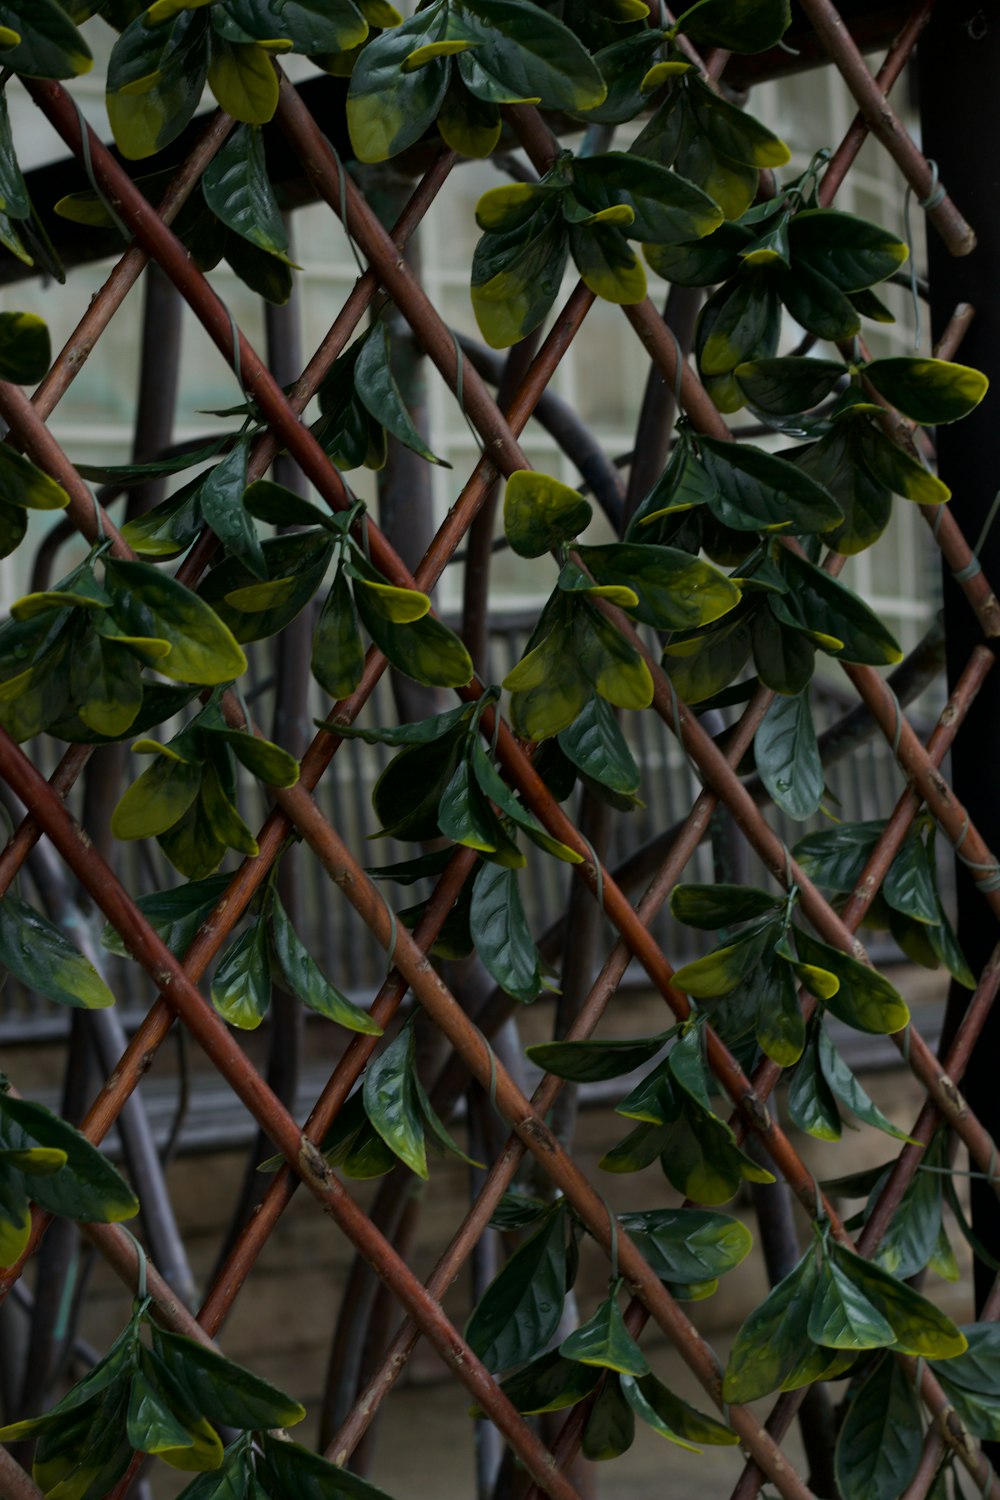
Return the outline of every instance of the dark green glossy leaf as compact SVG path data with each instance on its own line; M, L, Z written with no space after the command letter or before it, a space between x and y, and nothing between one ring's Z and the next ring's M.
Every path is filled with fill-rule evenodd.
M632 797L638 791L640 776L639 769L618 723L615 712L603 698L594 695L584 707L572 725L558 736L559 747L570 762L593 781L623 796Z
M268 253L281 256L288 250L288 236L266 168L262 133L258 127L244 124L232 131L205 171L202 182L205 199L212 212L234 232Z
M521 899L516 871L491 864L484 864L475 877L470 914L470 931L479 956L488 971L504 991L523 1003L533 1003L541 988L539 956L530 932Z
M256 578L266 582L268 573L255 527L243 503L243 495L247 485L246 476L250 439L244 436L236 445L230 455L213 469L199 487L197 497L202 518L213 530L229 554L242 559Z
M105 568L105 585L111 597L115 619L130 635L166 639L171 651L157 665L164 675L177 680L209 685L230 681L246 671L246 658L228 628L210 606L183 585L145 562L107 561Z
M560 1353L568 1358L633 1376L641 1376L649 1373L649 1367L644 1355L627 1329L616 1297L612 1295L601 1304L591 1318L565 1339L560 1346Z
M708 502L713 512L723 524L741 530L787 530L807 534L825 531L842 520L842 512L824 488L781 457L750 446L701 437L699 443L706 472L715 487L715 494Z
M332 1464L319 1455L295 1443L264 1433L263 1442L269 1473L275 1477L268 1485L268 1494L293 1497L297 1500L391 1500L384 1491L346 1469Z
M707 885L683 884L674 887L670 897L670 910L677 920L696 928L714 931L765 915L777 906L776 897L762 890L749 886L718 884Z
M693 635L684 640L673 640L663 649L663 665L680 698L689 705L699 704L712 697L726 687L747 663L752 651L752 620L746 614L739 614L711 630Z
M797 213L792 220L790 230L794 258L805 261L844 293L853 292L872 286L892 275L907 258L908 252L906 245L878 226L860 218L833 209L808 209Z
M891 1034L909 1023L909 1011L899 992L876 970L796 928L794 941L801 960L833 973L840 982L839 990L826 1001L829 1010L841 1020L857 1029L875 1034Z
M555 1350L540 1356L501 1383L501 1388L518 1411L528 1414L560 1410L584 1400L594 1389L601 1378L602 1373L599 1367L585 1365L566 1359Z
M508 1260L476 1306L464 1331L467 1342L491 1372L509 1369L532 1359L544 1348L558 1327L566 1291L567 1273L566 1239L567 1227L564 1207L558 1206L550 1212L545 1222Z
M792 1272L776 1285L764 1300L748 1317L740 1328L732 1348L723 1383L723 1398L729 1403L743 1403L778 1389L799 1360L808 1339L807 1326L819 1276L814 1250L811 1246Z
M462 687L473 677L473 664L466 648L454 631L431 614L400 625L385 617L372 603L367 588L355 587L354 597L363 623L374 643L397 669L414 680L427 686Z
M804 558L787 551L782 561L792 588L789 594L773 598L768 602L779 618L823 638L835 637L843 644L836 654L843 660L878 666L897 663L903 656L898 644L876 613L847 587Z
M808 1335L814 1342L828 1347L856 1351L885 1347L893 1343L893 1330L877 1308L869 1301L836 1261L824 1258L808 1324Z
M415 1085L415 1046L412 1026L407 1025L382 1052L369 1063L364 1075L363 1096L365 1110L372 1125L391 1150L414 1172L423 1179L428 1177L423 1118Z
M474 91L485 97L499 94L500 98L533 100L552 110L583 111L602 103L608 90L589 52L567 26L537 6L521 0L468 0L453 17L452 25L460 37L474 44L474 71L463 69L465 81L486 75L481 84L477 79Z
M736 368L735 377L750 404L768 414L783 416L805 412L827 398L847 373L845 365L837 361L787 356L745 363Z
M51 1175L31 1177L30 1195L44 1210L83 1222L119 1222L132 1217L138 1212L139 1204L135 1194L108 1159L74 1128L40 1104L0 1092L0 1145L7 1150L29 1150L40 1147L61 1152L65 1157L65 1166Z
M911 831L893 861L883 884L882 893L891 908L921 923L938 924L940 917L940 908L934 872L925 847L917 834Z
M354 1004L327 980L297 935L278 897L273 894L270 911L274 951L283 985L312 1010L352 1031L373 1035L382 1035L382 1028L367 1012Z
M543 322L558 294L568 255L568 232L560 214L558 198L553 204L547 204L523 227L501 234L486 234L473 255L471 278L471 297L477 323L487 343L494 348L510 347Z
M553 856L570 864L583 863L581 855L548 833L534 815L515 796L489 758L482 740L477 737L473 742L470 755L471 768L480 791L494 803L505 817L510 819L517 828L523 829L532 842ZM524 861L517 860L518 866Z
M582 1450L585 1457L593 1461L605 1461L619 1456L630 1447L634 1439L635 1419L633 1409L622 1394L617 1374L610 1372L605 1378L587 1419L582 1441Z
M557 1041L535 1044L526 1048L527 1056L545 1071L576 1082L601 1080L620 1076L641 1066L661 1051L672 1034L672 1030L650 1037L629 1039L613 1038L572 1041Z
M844 1106L853 1112L859 1119L893 1137L905 1141L910 1139L905 1132L897 1128L875 1105L831 1042L825 1030L821 1027L818 1031L818 1051L819 1065L830 1088Z
M418 140L432 123L445 98L451 67L449 58L439 58L409 73L402 66L411 53L444 37L447 18L445 8L437 4L403 22L401 26L385 32L361 51L354 69L347 104L347 120L353 148L360 162L374 162L388 159Z
M0 963L20 980L26 987L58 1003L86 1009L103 1008L114 1004L114 996L94 967L65 937L60 930L26 903L12 890L0 900Z
M840 893L848 894L854 890L884 829L884 821L845 823L807 835L796 844L793 851L795 858L805 873L821 887Z
M176 956L182 956L193 941L198 930L229 886L231 876L223 874L182 885L169 890L139 897L136 903L146 920ZM108 922L102 931L102 944L113 953L128 957L128 951L117 929Z
M594 156L576 158L572 170L574 187L585 203L596 212L623 205L631 209L635 216L627 231L629 238L657 244L675 244L711 234L722 223L722 211L709 195L689 181L655 162L631 153L613 151Z
M808 818L819 808L824 792L824 777L807 691L791 697L776 696L759 729L754 742L755 760L761 779L777 806L799 822Z
M894 1500L905 1492L914 1476L921 1456L923 1435L920 1405L906 1373L897 1360L888 1357L883 1359L858 1387L849 1406L836 1444L835 1463L838 1487L845 1500Z
M683 966L675 972L673 982L677 988L700 999L726 995L753 971L767 947L774 941L778 931L778 923L772 922L757 922L754 927L731 942L717 948L704 957Z
M752 1235L740 1220L721 1213L691 1208L649 1210L619 1214L617 1220L661 1280L683 1284L715 1279L743 1261L752 1247Z
M864 368L864 375L898 411L920 423L934 425L952 422L966 416L979 405L988 387L987 377L978 370L944 360L905 356L874 360Z
M268 1382L199 1342L152 1324L153 1347L176 1382L192 1401L197 1410L214 1422L246 1430L293 1426L305 1417L305 1408Z
M211 569L199 587L199 596L208 603L238 641L246 643L280 633L304 608L320 585L333 552L334 543L327 530L319 528L267 539L261 545L269 583L262 585L241 559L229 558Z
M754 53L776 46L790 23L790 11L787 0L707 0L703 4L689 7L691 14L681 16L679 29L699 47L720 47L740 53Z
M405 745L381 774L373 789L372 802L383 833L402 839L427 839L439 836L438 808L442 797L463 754L467 733L462 712L456 716L457 722L441 737Z
M490 1221L490 1227L503 1232L522 1229L536 1223L551 1211L551 1203L515 1189L505 1193L494 1211Z
M712 1445L732 1445L739 1441L735 1432L713 1418L705 1415L674 1395L654 1374L650 1373L637 1380L626 1375L620 1381L621 1390L636 1414L660 1436L683 1447L699 1451L694 1445L699 1442Z
M933 1359L944 1359L963 1353L967 1346L964 1335L942 1311L912 1288L848 1249L841 1243L830 1241L829 1254L850 1281L870 1301L889 1324L895 1339L893 1347L901 1352Z
M355 365L355 389L365 407L377 421L406 446L431 463L451 467L445 461L437 457L426 444L411 420L392 370L389 331L387 324L381 321L365 338Z
M215 973L211 988L211 1000L216 1009L228 1023L244 1030L254 1030L264 1019L271 1002L271 978L268 958L267 929L264 923L256 920L227 950Z
M715 567L676 549L648 544L617 543L600 547L584 546L579 549L580 559L601 584L625 584L635 590L639 602L629 610L639 620L660 629L687 629L707 624L730 612L740 601L739 588Z

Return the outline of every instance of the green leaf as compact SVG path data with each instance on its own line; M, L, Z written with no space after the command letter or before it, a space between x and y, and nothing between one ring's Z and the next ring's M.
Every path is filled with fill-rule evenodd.
M882 892L890 907L918 922L936 925L940 919L940 909L934 872L926 849L917 834L911 831L893 861L884 881Z
M790 594L772 597L768 602L779 618L794 626L828 639L833 635L844 644L836 654L843 660L878 666L896 664L903 657L899 645L878 616L854 593L823 570L802 557L787 551L782 560L791 587Z
M455 688L467 685L474 673L473 663L464 644L452 629L430 614L403 624L398 624L386 618L372 602L367 588L355 588L354 597L361 619L373 642L397 670L423 685Z
M620 1076L639 1067L660 1052L673 1034L672 1030L654 1036L630 1039L615 1038L549 1042L534 1044L526 1049L527 1056L545 1071L575 1082L596 1081Z
M849 894L855 889L885 827L884 820L845 823L807 835L794 846L793 854L804 873L820 886L838 893Z
M824 777L807 691L793 696L778 696L770 706L753 742L757 768L767 790L778 807L797 821L804 821L819 808L824 792Z
M536 634L544 630L539 640L504 679L502 686L511 692L510 716L513 729L524 738L542 740L550 737L569 727L593 695L593 687L575 648L573 621L558 614L546 632L544 615Z
M796 928L795 941L800 958L805 962L833 973L840 982L839 990L826 1001L828 1009L843 1022L857 1029L875 1034L891 1034L902 1029L909 1021L909 1010L898 991L878 971Z
M571 726L560 732L558 739L559 748L572 765L593 781L625 797L634 797L638 790L640 778L639 769L619 725L613 708L600 696L595 695L585 705Z
M933 1359L946 1359L964 1352L967 1347L965 1336L942 1311L912 1288L837 1242L830 1241L829 1255L844 1274L888 1322L895 1339L893 1348L901 1352Z
M660 1436L683 1447L701 1451L693 1445L699 1442L712 1445L733 1445L740 1440L729 1427L698 1411L673 1393L650 1373L637 1380L627 1375L620 1379L620 1389L636 1414Z
M728 1403L744 1403L778 1389L799 1360L808 1339L808 1320L819 1277L814 1248L810 1247L792 1272L776 1285L760 1305L749 1315L738 1332L732 1348L723 1383L723 1398Z
M848 373L842 362L813 358L783 356L744 363L735 369L735 378L750 404L769 415L787 416L806 412L827 398Z
M500 235L490 233L484 236L474 252L471 271L471 298L476 320L486 342L493 348L506 348L520 340L543 322L558 295L568 255L568 233L561 215L558 194L554 202L545 204L524 226Z
M241 558L256 578L266 580L268 575L263 553L255 528L243 504L243 494L247 486L246 478L250 439L245 437L237 442L229 456L211 470L198 489L197 498L203 520L211 527L229 554Z
M103 638L95 632L88 631L78 642L70 660L70 694L81 722L97 734L113 738L126 734L136 718L142 703L143 687L139 662L124 646Z
M818 1286L809 1318L808 1335L814 1342L827 1347L857 1351L885 1347L893 1343L893 1330L875 1306L866 1298L835 1260L824 1258Z
M172 828L196 801L201 787L203 767L200 763L191 763L164 755L138 777L121 797L112 814L111 826L114 836L121 840L131 840L156 836Z
M5 505L45 511L63 509L68 505L69 497L64 488L27 458L5 444L0 446L0 484Z
M346 1469L332 1464L319 1455L295 1443L264 1433L263 1444L269 1470L277 1483L271 1482L267 1491L301 1500L391 1500L384 1491Z
M89 961L63 936L62 932L10 890L0 901L0 962L28 988L58 1003L85 1009L106 1008L114 1003L114 995Z
M715 487L715 494L707 501L714 514L725 525L740 530L790 530L803 534L822 532L842 521L843 513L824 488L783 458L745 444L700 437L699 445L706 474Z
M28 312L2 312L0 316L0 378L17 384L35 384L45 376L51 362L51 346L48 327L40 317ZM0 193L3 189L3 168L2 139L0 139Z
M104 583L112 599L115 619L128 634L165 639L172 649L157 667L164 675L175 680L211 685L237 679L247 668L246 658L230 631L208 604L180 583L145 562L106 561Z
M660 1154L661 1167L668 1179L677 1189L696 1202L713 1205L728 1201L737 1193L743 1180L769 1182L774 1180L773 1175L740 1150L729 1127L714 1115L685 1099L677 1116L666 1128Z
M382 1027L364 1010L354 1004L327 980L298 937L277 894L272 894L270 912L275 956L284 986L312 1010L352 1031L373 1035L382 1035Z
M605 1461L619 1456L630 1447L634 1439L635 1418L632 1408L622 1393L618 1375L611 1371L605 1378L588 1416L582 1440L583 1455L592 1461Z
M920 462L895 443L863 415L851 421L859 462L875 482L913 502L923 504L940 504L950 500L951 492L947 485Z
M372 792L373 808L380 822L382 834L390 834L396 838L420 840L434 838L440 834L438 810L441 799L462 756L467 735L463 714L446 734L426 742L406 745L381 774Z
M546 108L582 112L605 101L607 87L588 51L567 26L538 7L523 0L468 0L449 17L453 31L476 47L474 53L462 55L460 65L474 59L474 68L462 69L464 80L477 79L473 92L487 98L499 90L501 97L539 102ZM478 82L478 74L485 74L484 87Z
M906 356L874 360L864 367L864 375L887 400L903 414L922 424L935 425L949 423L965 417L980 404L990 383L980 371L944 360Z
M374 13L370 18L362 14L366 7L347 0L227 0L226 12L242 30L264 44L280 39L291 45L295 52L310 54L347 51L363 43L368 33L368 25L391 26L398 22L399 16L392 6L381 3L372 7Z
M541 556L559 544L571 540L589 525L592 518L591 506L577 491L549 476L529 470L517 470L509 477L504 498L504 532L513 550L520 556L530 558Z
M663 649L663 664L678 695L688 705L702 703L724 689L743 668L752 652L752 633L751 618L739 614L711 630L693 635L683 640L673 640Z
M511 1256L481 1298L466 1324L465 1339L491 1373L509 1369L534 1358L558 1330L567 1286L566 1213L562 1204L552 1209L540 1228Z
M678 28L698 47L719 47L739 53L754 53L776 46L790 23L789 0L704 0L701 4L692 5L679 19Z
M244 1430L288 1427L300 1422L306 1415L305 1408L270 1383L197 1341L151 1323L154 1348L172 1377L198 1410L211 1421Z
M271 1001L271 979L268 954L266 925L258 919L226 951L217 969L211 985L211 1003L228 1023L244 1030L255 1030L265 1017Z
M209 58L208 16L195 11L183 11L167 24L147 28L144 16L137 16L116 41L107 68L107 111L116 144L127 159L133 160L153 155L177 137L192 118L199 103L207 77Z
M776 294L771 280L761 268L749 267L737 277L723 284L704 306L699 320L697 345L699 368L707 376L728 374L744 363L772 350L760 347L769 341L769 332L778 311Z
M891 276L908 258L907 246L879 226L854 216L831 209L806 209L795 214L790 224L790 237L794 261L801 260L817 271L843 293L855 292L871 286Z
M942 1180L940 1172L933 1169L949 1167L947 1155L941 1148L943 1138L939 1135L928 1149L921 1165L929 1169L916 1171L879 1245L875 1258L880 1267L902 1280L920 1274L936 1255L943 1231L942 1216Z
M571 224L569 228L570 252L581 278L589 289L605 300L620 305L631 305L642 301L646 295L647 279L642 262L619 229L608 223L593 222L585 225Z
M481 739L477 737L473 742L470 755L471 768L480 791L494 803L503 815L511 820L516 827L523 830L534 844L565 863L578 864L583 862L582 856L547 832L535 816L521 804L502 778L488 755Z
M146 920L175 955L183 956L202 924L230 884L230 875L223 874L200 881L188 883L168 890L139 897L136 903ZM127 957L128 951L117 929L108 922L102 932L102 944L112 952Z
M293 756L279 746L259 735L240 730L213 726L210 731L213 740L223 742L230 747L239 761L254 775L269 786L290 787L298 783L299 765Z
M801 1130L818 1139L833 1141L841 1139L841 1119L833 1091L821 1067L818 1048L819 1028L814 1024L804 1051L792 1077L788 1100L790 1118Z
M365 407L375 419L402 443L427 461L448 468L449 464L434 454L413 424L392 370L389 329L385 322L379 322L365 338L355 365L355 389Z
M277 106L279 87L269 53L260 46L229 42L215 30L213 34L207 81L219 105L236 120L254 125L266 124L272 117Z
M707 955L683 966L674 973L673 982L677 988L700 999L726 995L755 969L763 953L774 940L779 929L776 920L757 923L730 943L717 948Z
M469 758L463 757L442 795L438 809L438 825L444 835L466 846L489 854L498 863L511 868L519 867L526 862L523 855L493 812L473 775Z
M31 1175L30 1196L45 1210L82 1222L120 1222L138 1213L138 1198L110 1161L76 1130L42 1105L0 1092L0 1145L7 1150L33 1150L39 1147L63 1153L66 1165L50 1176Z
M0 4L0 27L9 35L3 54L3 65L16 74L43 79L67 79L89 72L94 62L88 45L67 14L66 8L52 0L22 0L22 4Z
M660 1279L672 1283L689 1284L714 1279L732 1269L746 1258L753 1244L751 1233L740 1220L721 1213L685 1207L670 1209L656 1209L618 1214L618 1221Z
M627 584L638 595L638 603L629 610L638 620L659 629L687 629L710 623L728 613L740 602L740 589L715 567L674 548L650 544L616 543L599 547L585 546L579 548L579 554L584 564L601 584Z
M686 925L705 930L714 931L765 915L775 909L778 903L776 897L763 890L748 886L717 884L708 885L682 884L674 887L670 897L670 909L675 918Z
M369 1063L364 1075L363 1094L364 1107L372 1126L391 1149L414 1173L425 1180L428 1176L423 1117L415 1084L415 1046L413 1028L408 1024L382 1052Z
M818 1031L818 1050L819 1064L830 1088L844 1106L867 1124L899 1140L909 1141L910 1137L903 1131L897 1128L875 1105L829 1039L822 1026Z
M234 232L268 253L283 257L288 249L288 236L266 168L262 133L257 126L241 125L229 135L207 168L202 181L205 200L213 213Z
M268 539L261 543L269 584L260 584L242 559L230 557L213 567L199 586L199 597L208 603L237 641L247 643L280 633L305 607L321 583L334 549L334 542L326 528L317 528Z
M445 7L438 3L404 21L401 26L384 32L361 51L352 74L346 108L351 144L360 162L383 162L416 142L433 122L445 98L451 70L449 58L435 59L415 71L405 72L403 66L412 52L443 38L448 18Z
M838 1488L845 1500L894 1500L906 1491L917 1470L923 1445L923 1434L920 1404L907 1375L897 1360L886 1356L858 1387L848 1408L836 1445L835 1464Z
M365 654L357 613L346 575L341 568L337 573L321 612L313 638L311 664L312 673L323 688L336 702L349 696L360 682L364 668Z
M691 182L655 162L632 153L613 151L594 156L575 158L572 169L574 189L583 202L596 213L623 206L631 209L635 216L628 229L629 238L657 244L675 244L712 234L722 222L722 211L711 197Z
M601 1304L590 1319L565 1339L559 1347L561 1355L582 1363L603 1367L626 1375L641 1376L649 1373L649 1367L644 1355L626 1327L616 1296L612 1295Z
M557 1350L540 1356L501 1383L501 1389L519 1412L530 1414L562 1410L583 1400L593 1391L601 1378L600 1368L565 1359Z
M492 864L484 864L475 876L470 913L470 931L478 954L487 970L504 991L523 1003L531 1003L536 999L541 988L539 956L529 929L521 898L516 871Z

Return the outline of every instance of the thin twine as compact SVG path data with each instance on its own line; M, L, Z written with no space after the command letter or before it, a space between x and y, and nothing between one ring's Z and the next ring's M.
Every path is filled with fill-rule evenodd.
M339 154L325 135L324 140L335 160L338 174L339 215L360 275L362 277L366 274L367 268L362 259L348 224L346 184L346 170Z
M958 859L972 872L978 871L985 872L981 875L973 874L973 879L977 887L985 894L1000 889L1000 862L981 862L973 860L961 852L961 847L969 831L970 821L968 813L966 813L958 840L953 844L953 851Z
M85 173L95 193L103 205L119 231L127 242L131 243L134 238L132 232L120 217L107 195L97 180L92 161L89 126L75 97L68 95L77 113L80 133L81 151Z
M909 270L910 290L914 313L914 348L919 349L922 337L922 318L920 300L917 287L917 276L913 248L913 239L910 218L910 202L914 191L911 183L907 187L904 199L904 221L906 240L910 252L909 259ZM928 159L927 164L931 172L931 188L927 196L917 200L919 207L925 212L929 212L940 205L947 196L946 190L940 182L937 163L932 159Z
M488 1095L490 1104L496 1114L500 1114L496 1099L497 1087L497 1060L496 1055L488 1039L478 1025L470 1019L470 1023L483 1045L488 1055L490 1067L490 1075Z
M482 437L468 415L464 402L464 356L455 331L449 327L449 332L451 337L456 357L455 397L458 402L464 420L481 454L485 454L485 449Z
M1000 489L994 497L983 523L969 561L959 569L952 570L952 576L959 584L964 583L982 571L979 555L993 526L1000 508ZM935 515L933 534L937 538L943 516L943 507L939 506Z
M144 1247L132 1232L126 1226L122 1225L123 1230L135 1247L137 1257L136 1298L143 1303L148 1297L147 1276L147 1257Z

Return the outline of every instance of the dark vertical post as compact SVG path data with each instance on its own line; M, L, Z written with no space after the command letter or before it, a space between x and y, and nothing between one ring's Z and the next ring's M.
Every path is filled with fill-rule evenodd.
M937 432L940 473L953 491L953 511L971 545L975 546L1000 486L1000 243L1000 122L996 110L997 81L1000 77L1000 0L953 0L937 7L920 44L920 93L925 153L937 163L940 180L974 226L979 244L968 256L953 260L931 230L929 247L932 323L936 338L959 302L971 303L976 313L958 358L986 373L993 382L984 402L969 418ZM1000 738L1000 680L991 676L974 704L951 754L955 789L990 848L1000 850L1000 775L996 774ZM994 1010L973 1057L962 1086L974 1110L996 1139L1000 1137L1000 1094L996 1086L996 1060L1000 1046L1000 1014ZM979 974L1000 934L1000 929L964 864L957 860L959 939L973 970ZM953 684L981 635L976 622L953 578L945 576L944 589L949 682ZM972 1187L973 1220L978 1234L994 1256L1000 1256L1000 1206L993 1192L974 1180ZM993 524L979 553L987 577L1000 588L1000 524ZM952 985L946 1031L951 1032L968 999L968 992ZM993 1272L976 1262L977 1303L981 1303L991 1283Z

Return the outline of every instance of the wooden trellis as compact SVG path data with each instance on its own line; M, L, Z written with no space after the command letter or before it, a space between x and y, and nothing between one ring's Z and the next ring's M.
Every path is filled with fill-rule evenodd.
M683 1357L715 1406L722 1406L720 1361L624 1231L613 1232L607 1206L545 1122L562 1084L549 1074L527 1099L425 956L477 859L473 849L456 848L413 934L394 922L383 897L311 796L343 741L319 731L304 757L297 786L273 790L274 807L259 834L259 855L245 860L181 962L167 948L66 808L65 799L89 760L89 747L71 746L48 781L5 731L0 730L0 775L31 810L0 856L0 894L7 891L38 839L48 840L151 978L159 996L92 1105L81 1129L94 1144L105 1139L177 1019L286 1158L194 1318L150 1265L148 1286L166 1326L206 1341L217 1336L296 1189L303 1184L390 1290L406 1319L328 1450L337 1463L350 1457L423 1336L509 1442L539 1493L566 1500L576 1493L567 1475L587 1421L587 1400L570 1411L550 1451L518 1412L442 1310L443 1299L527 1154L567 1200L592 1237L616 1260L633 1296L625 1321L635 1335L651 1318ZM71 521L88 541L107 538L117 559L135 556L45 424L147 266L157 264L211 336L268 428L253 445L248 477L262 477L285 449L332 510L349 510L353 500L301 413L373 304L390 299L457 397L484 450L414 574L372 522L366 528L372 561L394 585L428 591L438 582L500 476L531 467L518 439L595 300L582 282L569 297L503 410L460 352L450 330L401 254L457 164L453 153L441 148L388 233L339 162L292 83L282 76L276 120L303 171L369 262L288 395L169 228L233 126L221 113L212 119L155 212L82 117L59 83L25 80L34 101L134 237L32 399L10 384L0 384L0 411L16 444L69 492ZM291 1116L204 998L198 984L261 888L292 831L308 843L331 882L330 901L349 901L390 956L392 965L370 1011L386 1027L410 990L475 1080L491 1093L512 1134L425 1286L357 1203L317 1149L378 1045L374 1036L354 1035L304 1124ZM642 652L654 680L653 710L679 739L704 784L679 837L637 906L625 895L533 768L531 756L490 705L480 720L509 782L549 832L582 857L575 870L618 934L568 1036L590 1037L634 958L679 1021L692 1011L650 926L700 842L714 809L723 806L777 882L797 886L802 910L824 941L858 958L866 956L855 935L916 818L925 808L979 878L984 901L1000 916L997 861L941 774L941 766L992 666L1000 616L993 590L951 513L926 505L924 515L983 632L929 741L923 744L875 668L844 664L846 675L891 747L907 784L847 907L836 911L794 861L736 772L774 696L759 686L722 751L675 693L656 659L620 610L602 605L619 630ZM882 141L954 254L970 248L971 230L886 102L931 12L930 0L921 0L873 79L831 2L803 0L802 7L858 104L859 115L824 170L819 199L830 204L870 131ZM892 1037L927 1099L877 1201L856 1247L872 1257L941 1120L968 1149L973 1167L992 1178L997 1146L958 1092L962 1076L1000 985L1000 950L986 967L946 1058L940 1060L912 1026ZM710 1028L707 1060L730 1102L738 1140L754 1135L808 1213L825 1213L835 1238L851 1243L841 1218L767 1105L782 1070L766 1060L750 1078ZM780 1445L805 1392L781 1395L765 1424L749 1407L725 1408L748 1460L734 1496L750 1500L766 1481L788 1500L806 1500L811 1493ZM623 309L640 343L698 431L725 440L729 430L649 300ZM933 1420L911 1500L927 1495L945 1444L952 1444L982 1493L1000 1498L1000 1483L979 1448L950 1420L949 1400L925 1364L912 1377ZM549 167L559 146L532 106L506 106L506 119L539 172ZM130 1287L137 1281L137 1251L123 1229L94 1224L86 1234ZM332 723L353 723L388 664L372 647L359 689L328 712ZM12 1458L0 1449L0 1494L19 1499L40 1493ZM217 539L206 529L177 575L193 587L212 561ZM956 352L971 314L961 308L939 343L942 358ZM229 725L249 728L239 698L229 692L222 705ZM715 52L703 61L710 79L722 76L728 54ZM46 1233L48 1219L37 1210L26 1260ZM24 1261L0 1279L0 1299L8 1294ZM476 678L459 694L471 703L485 691ZM983 1317L1000 1315L1000 1293L993 1293ZM831 554L823 565L835 577L845 559Z

